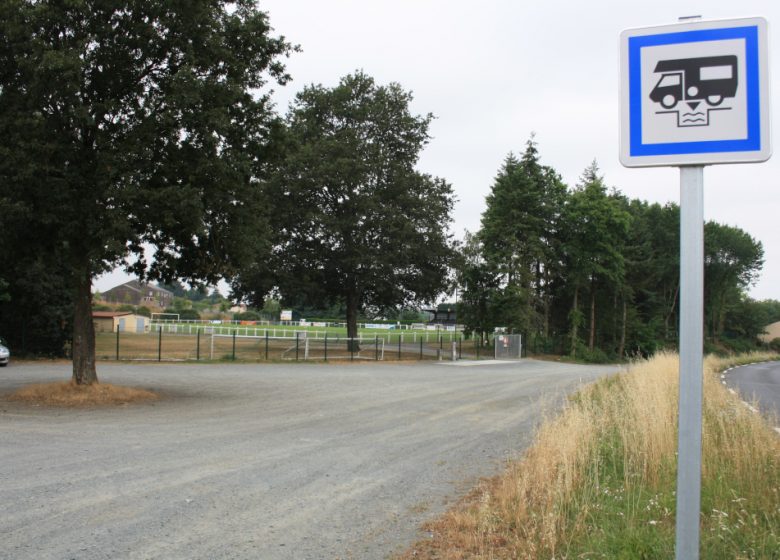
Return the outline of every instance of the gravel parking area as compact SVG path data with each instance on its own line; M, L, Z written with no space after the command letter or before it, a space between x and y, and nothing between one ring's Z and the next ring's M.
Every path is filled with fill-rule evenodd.
M553 410L562 395L603 374L617 371L612 366L583 366L526 360L508 363L346 364L248 364L244 365L100 364L99 375L103 382L153 389L164 396L159 402L138 405L88 410L26 407L0 398L0 559L24 559L381 559L407 546L419 536L420 523L440 513L473 485L477 478L498 473L504 461L526 447L542 412ZM70 364L12 364L0 371L0 396L28 383L69 379Z

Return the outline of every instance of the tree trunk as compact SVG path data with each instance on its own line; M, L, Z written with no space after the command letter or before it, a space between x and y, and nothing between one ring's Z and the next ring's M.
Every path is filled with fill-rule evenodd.
M348 350L351 352L358 352L360 351L357 322L358 312L358 304L359 298L355 292L349 292L346 297L347 328L348 346Z
M626 300L624 295L622 298L622 322L620 340L618 352L618 357L622 360L625 350L626 333L627 313L627 305Z
M672 297L671 304L669 311L666 315L664 321L665 333L665 340L669 340L669 325L672 315L674 314L678 298L679 290L679 281L675 286L674 293Z
M543 330L543 334L545 341L549 338L550 322L550 297L545 294L544 303L544 315Z
M89 267L85 266L77 275L75 282L75 293L72 350L73 374L73 382L78 385L90 385L98 382L96 370L95 347L95 335L92 311L91 276Z
M572 316L571 349L571 356L574 357L576 356L577 339L578 331L578 325L579 321L578 316L578 304L579 288L578 284L575 288L573 303L572 308Z
M594 350L595 340L595 287L594 282L591 282L590 314L589 348L590 352Z
M551 296L549 292L549 274L545 268L544 279L545 288L543 297L544 307L544 313L543 332L545 343L549 337L550 321L550 304Z

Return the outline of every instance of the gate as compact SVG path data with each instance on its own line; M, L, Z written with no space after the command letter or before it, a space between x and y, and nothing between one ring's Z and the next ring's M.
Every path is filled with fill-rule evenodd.
M517 359L521 358L522 347L521 334L497 334L494 339L494 359Z

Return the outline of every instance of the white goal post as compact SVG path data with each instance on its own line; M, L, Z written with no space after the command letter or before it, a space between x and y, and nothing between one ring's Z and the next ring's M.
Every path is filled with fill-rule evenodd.
M180 322L180 314L176 313L151 313L151 322L159 322L167 321L170 319L160 319L161 316L167 316L172 317L171 321L176 322Z

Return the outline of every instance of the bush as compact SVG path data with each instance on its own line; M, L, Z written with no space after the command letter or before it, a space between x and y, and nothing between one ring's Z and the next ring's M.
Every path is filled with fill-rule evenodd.
M182 320L200 320L200 314L193 309L184 309L179 312L180 318Z
M181 321L182 320L198 320L201 318L199 313L193 309L184 309L166 308L163 313L170 314L178 314ZM172 317L166 317L166 319L172 319Z
M608 363L612 362L606 352L597 347L591 350L582 343L578 343L577 348L576 358L585 362L586 363L591 363L598 364Z
M234 320L243 321L255 321L262 320L263 316L257 311L249 310L249 311L237 313L234 314L233 317Z

